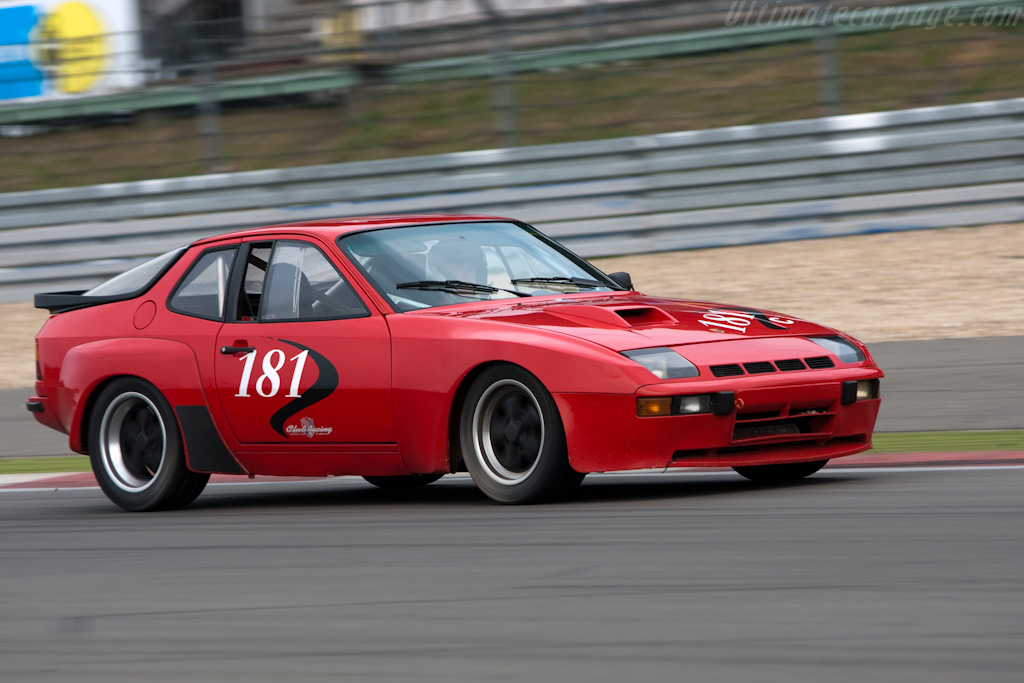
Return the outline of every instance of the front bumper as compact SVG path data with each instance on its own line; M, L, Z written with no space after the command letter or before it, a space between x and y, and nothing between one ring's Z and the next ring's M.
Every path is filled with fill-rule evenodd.
M719 383L668 383L643 387L636 395L562 394L555 395L565 426L570 463L577 471L588 472L677 467L726 467L776 464L837 458L869 449L881 399L873 398L843 404L843 382L853 379L877 379L881 371L861 369L856 373L844 372L828 380L781 385L740 381L727 385ZM635 413L637 396L692 394L725 390L735 392L734 410L722 415L704 414L639 417Z

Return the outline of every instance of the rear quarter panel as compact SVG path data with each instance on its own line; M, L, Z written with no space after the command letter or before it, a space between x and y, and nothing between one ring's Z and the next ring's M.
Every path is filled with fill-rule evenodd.
M175 331L168 328L170 314L163 308L161 297L153 296L62 313L52 317L38 334L42 380L36 387L40 394L47 396L60 429L69 434L69 446L74 452L85 453L87 448L85 428L96 392L108 381L116 377L130 375L146 380L158 388L173 406L206 404L196 357L189 345L169 338ZM135 313L148 301L156 301L156 319L142 330L135 328Z

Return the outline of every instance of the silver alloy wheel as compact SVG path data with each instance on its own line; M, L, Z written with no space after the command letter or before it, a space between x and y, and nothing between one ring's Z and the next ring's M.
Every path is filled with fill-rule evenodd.
M137 493L145 490L153 484L164 465L167 445L167 435L163 420L157 407L148 397L136 392L126 392L113 399L106 408L100 425L99 444L102 463L112 482L121 489L130 493Z
M536 468L540 461L545 437L545 424L540 404L532 392L521 382L511 379L503 379L492 384L482 394L475 407L472 420L472 437L474 450L487 475L494 481L502 485L511 486L526 480Z

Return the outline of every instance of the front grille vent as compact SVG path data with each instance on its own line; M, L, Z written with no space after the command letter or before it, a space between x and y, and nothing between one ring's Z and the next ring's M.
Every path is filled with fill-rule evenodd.
M714 365L710 367L712 374L717 377L724 377L742 375L745 373L739 364L726 364L724 365Z
M769 373L773 373L777 371L788 372L810 369L824 369L836 367L834 363L827 355L802 359L789 359L774 361L746 362L741 365L737 363L714 365L710 366L710 370L715 377L728 377L748 374L752 375Z
M771 362L763 361L765 362L752 362L744 363L743 366L749 374L759 374L775 372L775 369Z

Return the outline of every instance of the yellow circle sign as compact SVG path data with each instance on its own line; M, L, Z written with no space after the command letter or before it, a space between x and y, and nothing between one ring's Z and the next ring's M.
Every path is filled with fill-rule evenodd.
M72 94L85 92L95 86L104 75L108 57L107 42L107 33L100 16L83 2L67 2L59 5L45 17L41 25L42 60L45 69L52 74L54 86L58 91Z

